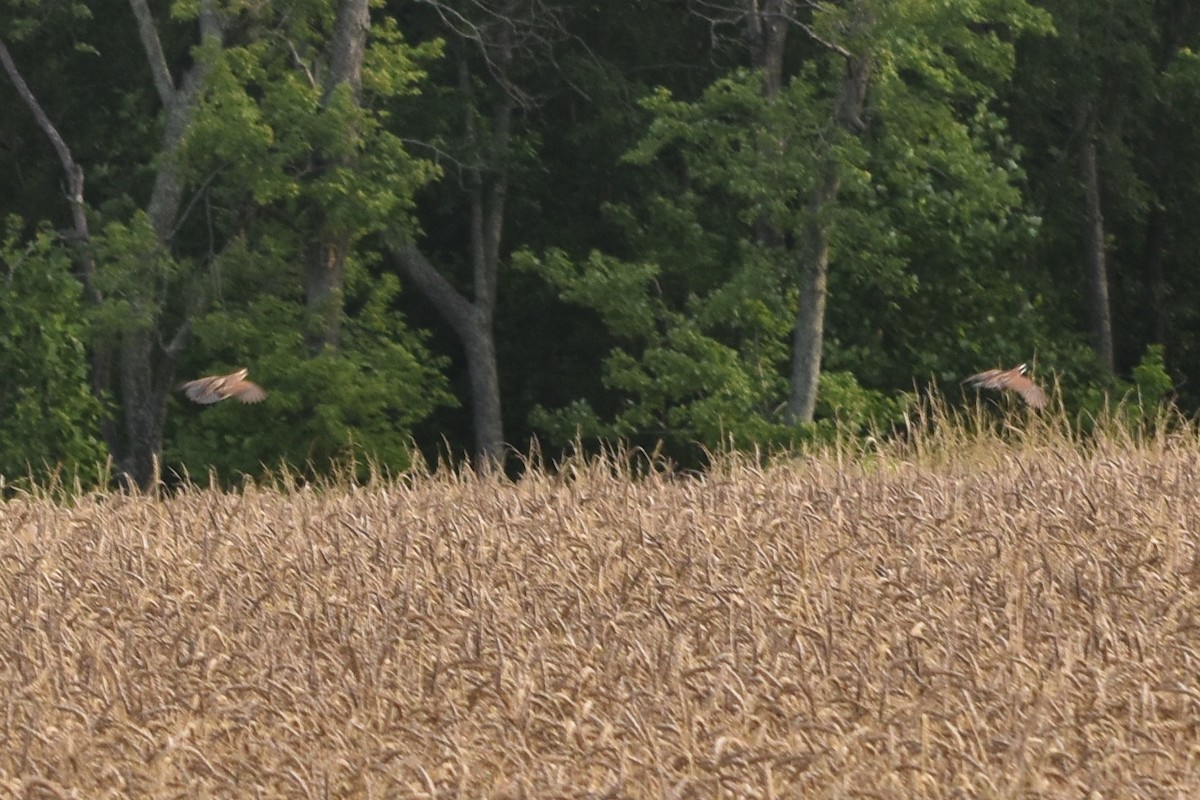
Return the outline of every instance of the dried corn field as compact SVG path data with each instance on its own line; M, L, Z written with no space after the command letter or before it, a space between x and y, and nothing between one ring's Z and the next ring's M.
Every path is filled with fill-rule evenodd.
M67 504L21 496L0 506L0 794L31 798L764 797L1200 797L1200 445L1188 436L1083 449L1064 442L999 444L954 457L820 457L762 468L729 459L706 476L646 475L633 479L613 460L536 472L517 482L442 474L344 489L224 492L195 489L168 499L95 494Z

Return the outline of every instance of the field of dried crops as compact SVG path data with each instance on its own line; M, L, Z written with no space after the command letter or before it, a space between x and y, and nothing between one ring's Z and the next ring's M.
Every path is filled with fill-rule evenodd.
M612 459L531 474L517 482L440 474L350 488L184 492L166 500L106 493L63 503L23 495L0 504L0 795L35 798L760 797L1196 797L1200 790L1200 446L1194 434L1081 448L1066 441L979 443L954 455L821 456L762 468L730 458L706 476L631 475Z

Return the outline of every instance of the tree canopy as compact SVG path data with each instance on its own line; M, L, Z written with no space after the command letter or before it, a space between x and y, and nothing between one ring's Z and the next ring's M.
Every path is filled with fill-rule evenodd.
M1145 385L1194 412L1200 282L1191 266L1199 159L1191 122L1200 106L1200 22L1190 2L1085 2L1081 0L798 0L576 3L565 0L308 0L280 5L224 0L0 2L0 181L4 230L0 264L0 475L37 477L66 464L90 481L107 455L124 481L145 486L170 473L237 478L286 466L316 475L353 460L399 469L424 454L470 455L481 468L503 464L505 446L623 438L693 461L707 448L795 445L837 427L884 428L902 418L917 389L938 384L956 398L962 376L1031 360L1041 376L1058 379L1069 408L1099 404L1107 391ZM243 366L270 392L263 405L198 408L175 390L182 380Z

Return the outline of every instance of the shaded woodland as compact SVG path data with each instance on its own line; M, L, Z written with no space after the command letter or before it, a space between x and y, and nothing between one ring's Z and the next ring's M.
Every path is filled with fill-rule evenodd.
M350 457L401 470L422 450L496 467L536 437L545 449L612 440L654 446L687 463L716 447L789 447L840 429L886 430L930 384L957 398L962 376L1027 360L1073 413L1134 392L1195 412L1200 371L1197 194L1200 190L1200 67L1197 12L1187 0L608 0L603 3L542 0L107 0L0 0L0 475L38 477L65 465L88 483L110 456L117 475L145 487L161 472L234 478L286 465L318 473ZM176 390L182 381L243 366L270 392L264 404L193 406Z

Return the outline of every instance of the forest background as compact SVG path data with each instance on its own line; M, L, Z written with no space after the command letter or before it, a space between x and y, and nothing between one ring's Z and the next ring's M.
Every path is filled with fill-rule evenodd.
M99 479L107 456L127 480L146 486L159 474L257 475L285 464L319 474L350 457L402 470L421 449L497 464L511 447L619 440L656 445L686 464L717 447L786 447L840 430L887 430L929 384L956 395L963 375L1026 360L1059 383L1067 411L1086 411L1130 390L1196 411L1200 370L1197 194L1200 190L1199 18L1187 0L388 0L107 0L0 0L0 452L0 474L43 479L65 464L86 483ZM260 406L191 407L176 390L182 380L246 365L271 396Z

